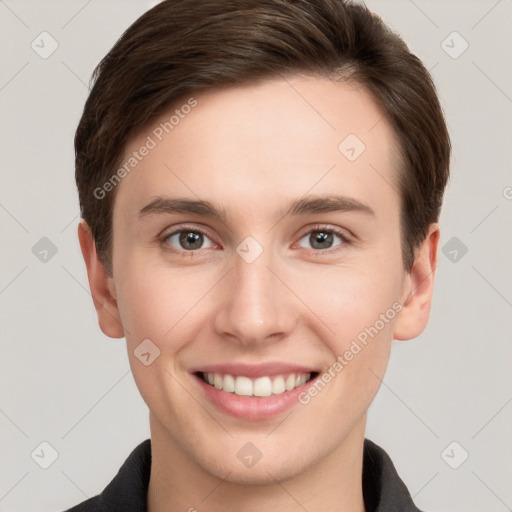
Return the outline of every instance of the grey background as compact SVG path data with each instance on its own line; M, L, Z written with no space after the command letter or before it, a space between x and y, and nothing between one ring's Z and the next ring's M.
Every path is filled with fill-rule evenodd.
M74 180L73 135L88 92L87 83L94 67L123 31L155 1L71 0L54 1L0 0L0 101L1 180L0 198L1 246L0 287L1 326L0 387L0 511L59 511L102 491L133 448L149 435L147 409L131 377L124 340L110 340L99 331L77 239L78 203ZM416 341L394 342L390 364L378 396L370 409L367 436L386 448L420 509L440 511L512 511L512 389L511 354L512 267L510 143L512 139L512 56L512 0L435 1L419 0L370 0L366 4L394 27L434 74L454 145L451 183L447 191L442 216L441 251L430 325ZM30 46L46 30L60 45L52 55L43 60ZM45 470L30 456L46 440L59 454L55 462ZM464 47L464 39L469 45L465 52L453 59ZM469 457L459 466L467 450Z

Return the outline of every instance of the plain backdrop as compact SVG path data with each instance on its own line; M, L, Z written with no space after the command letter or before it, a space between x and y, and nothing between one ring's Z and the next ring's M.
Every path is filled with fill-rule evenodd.
M76 235L79 208L74 180L73 136L87 95L91 71L122 33L140 14L157 2L125 0L78 0L56 1L0 0L0 120L1 164L0 215L1 230L0 301L0 511L60 511L102 491L135 446L149 436L148 412L130 373L124 340L110 340L99 331ZM452 176L443 207L441 248L431 319L427 330L417 340L393 343L392 357L381 389L370 409L367 436L387 450L419 507L425 510L475 512L512 510L512 343L512 212L511 142L512 138L512 2L508 0L373 0L366 3L398 32L434 75L453 141ZM36 455L43 450L47 457L58 457L46 470Z

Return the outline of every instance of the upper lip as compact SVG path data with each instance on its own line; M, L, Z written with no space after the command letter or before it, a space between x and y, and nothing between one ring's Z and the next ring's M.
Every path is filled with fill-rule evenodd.
M313 373L317 371L313 368L294 364L279 362L271 362L254 365L254 364L241 363L219 364L206 365L192 369L190 373L210 373L227 374L239 376L246 376L251 378L255 378L265 376L275 376L284 374L299 373Z

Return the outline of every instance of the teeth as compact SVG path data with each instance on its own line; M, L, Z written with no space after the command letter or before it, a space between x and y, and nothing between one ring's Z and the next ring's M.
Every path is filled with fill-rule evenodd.
M253 391L253 386L252 381L248 377L238 376L235 381L235 388L234 393L240 396L251 396Z
M219 374L214 374L214 378L213 381L214 387L218 389L222 389L223 385L223 377Z
M275 394L279 394L284 392L285 390L285 382L283 377L282 376L278 376L273 380L272 385L272 393Z
M295 385L295 375L291 374L287 379L285 383L285 387L287 391L294 389Z
M225 375L223 381L223 390L229 392L234 392L235 390L235 380L233 376L229 375Z
M272 395L272 383L270 377L262 377L256 379L253 384L253 392L254 396L258 396L263 397Z
M228 374L224 375L216 373L207 373L203 375L203 380L216 388L227 392L234 393L239 396L250 396L265 397L280 394L286 391L290 391L297 387L302 385L310 379L311 373L291 374L287 376L281 375L273 377L266 376L257 378L253 380L245 376L239 376L235 377Z

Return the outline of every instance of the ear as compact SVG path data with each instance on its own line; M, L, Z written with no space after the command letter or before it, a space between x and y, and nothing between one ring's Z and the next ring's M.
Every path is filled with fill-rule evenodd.
M97 312L99 325L103 333L112 338L120 338L124 337L124 332L117 304L115 291L114 280L107 275L103 264L100 260L96 251L96 247L91 230L85 220L81 219L78 228L78 236L82 253L87 269L89 284L94 305Z
M401 340L407 340L417 337L426 328L430 312L437 261L438 246L440 234L439 225L435 223L430 225L427 235L421 245L416 251L414 264L405 277L401 302L403 308L396 317L394 339Z

